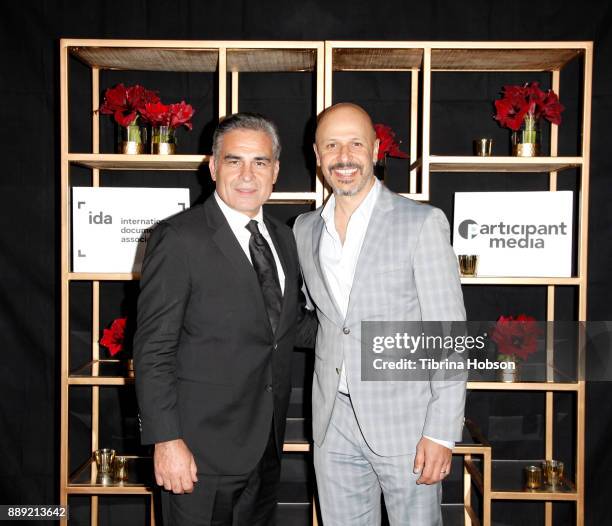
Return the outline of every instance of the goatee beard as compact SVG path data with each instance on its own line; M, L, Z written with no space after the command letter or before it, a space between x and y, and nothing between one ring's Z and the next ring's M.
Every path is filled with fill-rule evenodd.
M362 177L361 180L356 188L345 190L341 188L334 188L332 187L334 195L338 196L347 197L351 197L360 193L369 181L369 177ZM352 162L339 162L329 166L328 169L331 175L333 170L344 169L350 169L352 168L357 169L363 176L363 166L360 164Z

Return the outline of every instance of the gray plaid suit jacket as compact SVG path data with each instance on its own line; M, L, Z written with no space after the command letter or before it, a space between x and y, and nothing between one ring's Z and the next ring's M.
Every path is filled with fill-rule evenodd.
M408 381L361 381L361 321L464 321L465 313L456 257L449 243L449 226L446 217L439 209L404 198L382 187L370 220L356 268L347 314L343 320L326 284L319 260L320 239L324 226L320 208L297 218L294 228L307 298L317 311L319 322L315 352L315 365L312 390L313 438L319 447L323 443L331 416L340 378L339 373L344 360L351 399L362 433L370 448L379 455L388 456L414 453L419 439L424 435L448 441L461 440L465 399L465 380L420 382Z

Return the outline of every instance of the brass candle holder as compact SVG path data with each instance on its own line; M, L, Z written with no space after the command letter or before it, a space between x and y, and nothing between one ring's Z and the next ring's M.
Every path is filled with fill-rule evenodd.
M542 470L540 467L533 465L529 465L524 468L525 480L525 488L528 490L533 490L540 489L542 485Z
M471 277L475 276L477 272L478 256L476 255L458 255L458 259L460 272L462 276L466 276Z
M474 153L478 156L487 157L492 155L492 151L493 139L489 138L478 138L473 141L474 147Z

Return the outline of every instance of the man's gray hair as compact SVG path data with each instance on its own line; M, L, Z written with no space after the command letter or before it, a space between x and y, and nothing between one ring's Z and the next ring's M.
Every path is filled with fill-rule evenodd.
M215 159L215 164L219 159L223 137L228 132L241 129L246 130L262 131L268 135L272 142L272 150L274 160L278 160L281 152L281 147L278 129L275 123L260 114L243 112L230 115L221 120L213 135L213 139L212 152Z

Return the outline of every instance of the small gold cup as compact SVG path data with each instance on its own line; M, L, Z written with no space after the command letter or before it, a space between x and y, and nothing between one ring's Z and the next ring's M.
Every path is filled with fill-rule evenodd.
M558 489L562 484L563 477L564 473L564 466L563 462L556 460L546 460L542 462L542 470L543 474L544 484L552 490Z
M115 458L115 450L106 448L94 451L94 458L96 463L97 469L99 474L108 474L112 472L113 463Z
M458 255L459 266L460 272L462 276L475 276L477 272L478 256L476 255Z
M124 456L116 456L114 463L114 476L115 480L120 481L124 481L128 479L128 458Z
M493 139L489 138L481 138L474 140L474 151L475 155L480 156L486 157L491 156L492 152Z
M540 489L542 485L542 470L539 466L529 465L524 468L525 478L525 489L530 490Z

